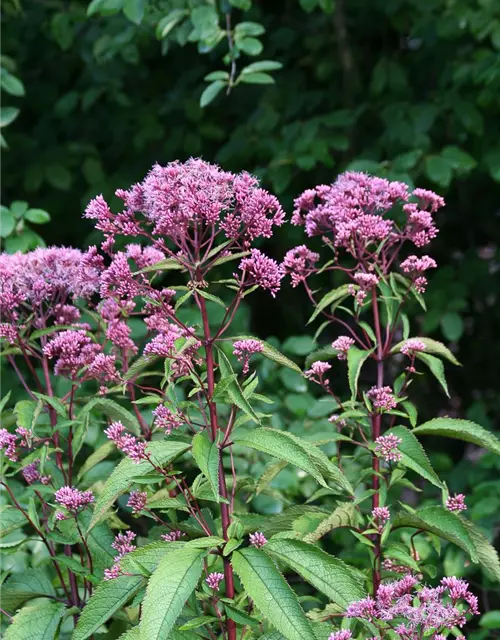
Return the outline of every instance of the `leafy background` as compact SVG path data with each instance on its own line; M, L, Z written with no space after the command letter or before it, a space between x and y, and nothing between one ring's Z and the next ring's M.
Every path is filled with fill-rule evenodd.
M423 333L446 342L465 366L448 371L450 400L431 382L418 383L422 420L438 414L470 418L490 429L500 431L499 259L500 217L500 5L494 0L281 0L265 1L97 0L91 2L48 0L35 3L7 0L3 3L2 130L4 140L2 232L7 250L26 250L41 242L82 247L100 241L89 222L80 217L89 199L99 192L110 198L117 187L126 187L142 178L153 163L198 156L234 171L246 169L258 175L291 213L293 198L305 188L331 180L346 168L366 171L434 189L444 196L448 205L437 221L441 231L431 250L440 267L432 276L427 296L429 312L413 311ZM500 495L498 459L458 443L440 450L436 441L431 457L436 470L444 475L452 490L467 492L471 518L498 540ZM280 340L286 353L301 362L316 346L312 337L300 337L309 313L301 293L286 286L276 301L260 294L239 320L243 329ZM308 414L312 391L299 376L264 368L259 375L275 398L274 421L298 432L322 417ZM261 510L277 510L282 501L298 497L293 474L282 473L275 479L276 498L262 497ZM277 259L302 239L302 231L286 227L264 246ZM463 555L449 548L445 560L452 573L463 573ZM499 609L498 590L483 584L483 607ZM226 96L227 80L234 60L238 82ZM225 30L228 18L239 40L228 42ZM263 60L273 61L258 72L247 66ZM12 383L4 370L5 387Z

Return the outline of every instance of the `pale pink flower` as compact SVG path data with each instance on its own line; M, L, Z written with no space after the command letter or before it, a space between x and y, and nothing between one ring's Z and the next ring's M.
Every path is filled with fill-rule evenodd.
M311 251L304 245L302 245L290 250L286 253L283 263L284 272L291 276L291 281L292 287L295 287L305 280L315 271L315 263L319 260L320 256L319 254Z
M331 365L329 363L321 361L317 361L311 364L311 368L304 372L305 377L318 384L323 385L328 385L330 380L324 379L324 375L331 369Z
M130 530L125 533L120 533L115 536L115 539L111 546L115 550L119 553L114 559L114 563L118 562L124 555L133 551L137 548L133 543L134 538L135 540L136 534Z
M126 432L124 425L118 421L111 424L104 432L108 438L114 442L118 449L125 453L133 462L138 463L145 459L146 457L145 451L148 443L139 441L136 437Z
M396 408L397 402L392 392L392 388L388 386L381 387L373 386L367 393L368 398L372 401L373 408L382 411L389 411Z
M143 510L145 506L147 501L147 497L148 497L146 492L136 491L130 492L130 494L127 506L132 509L132 513L136 514Z
M389 462L397 462L401 459L402 455L398 448L402 441L401 439L393 434L387 434L376 439L375 453L386 461Z
M54 495L56 502L63 506L71 512L74 513L94 502L94 496L92 491L81 491L73 487L65 486L56 491Z
M250 357L254 354L262 352L264 348L262 342L252 339L244 339L246 340L235 341L233 344L233 353L239 362L243 362L243 368L242 372L244 376L249 372L249 363Z
M454 496L449 496L446 501L446 507L449 511L454 512L461 512L467 510L467 507L465 503L465 494L457 494Z
M178 429L184 422L180 414L174 412L164 405L159 405L153 412L155 427L165 430L166 435L170 435L173 429Z
M224 579L224 575L223 573L219 573L213 572L215 573L210 573L206 579L206 584L207 582L208 586L214 590L218 591L219 589L220 581L221 583Z
M275 297L281 286L281 281L284 276L283 268L274 260L266 256L257 249L252 249L250 256L242 259L238 268L243 272L242 281L245 287L250 287L256 285L264 289L269 290L272 296Z
M329 636L328 640L351 640L352 636L352 635L351 631L347 630L339 630L341 631L334 632Z
M332 348L338 351L337 356L339 360L346 360L348 350L354 345L355 341L351 338L347 336L340 336L331 344Z
M256 532L249 535L249 540L252 545L257 548L260 548L264 546L267 542L267 540L265 536L264 536L262 532Z
M16 462L18 458L16 450L16 446L17 436L8 432L4 427L0 431L0 449L5 449L5 454L12 462Z
M410 357L415 355L416 353L424 351L426 347L425 343L417 338L410 338L401 346L400 351L403 354Z
M167 542L172 542L177 541L186 534L184 534L184 533L179 530L175 530L170 532L166 534L161 534L161 538Z

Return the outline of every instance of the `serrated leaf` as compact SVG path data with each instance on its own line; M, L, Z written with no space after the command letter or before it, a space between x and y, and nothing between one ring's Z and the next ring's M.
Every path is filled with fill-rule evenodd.
M433 339L424 337L418 337L417 339L425 344L426 347L425 352L441 356L445 358L454 365L461 366L461 364L450 350L442 343ZM391 350L391 353L396 353L400 351L401 347L405 344L407 340L403 340L395 345Z
M260 425L260 420L244 395L242 390L237 380L236 379L228 386L227 393L232 403L242 410L256 422ZM234 372L228 359L224 353L219 350L219 365L222 377L224 378L232 376Z
M413 433L401 425L390 429L390 433L400 438L402 441L398 448L402 456L401 463L408 468L414 471L437 487L443 489L443 484L432 467L424 449Z
M446 380L444 366L441 360L432 355L421 352L416 354L416 358L425 363L429 368L429 369L441 385L447 396L450 397Z
M183 608L185 603L197 585L203 570L203 559L207 552L198 549L185 547L174 554L169 554L162 559L149 581L145 597L142 604L142 613L140 625L142 638L149 640L161 640L167 638Z
M348 377L352 399L355 399L357 394L358 382L361 371L363 365L373 352L375 349L367 350L361 350L354 346L352 346L347 353Z
M136 416L113 400L106 398L101 398L97 397L88 402L81 410L78 415L78 419L82 420L94 409L98 409L106 416L110 418L114 421L121 421L125 427L131 430L136 434L140 433L140 426Z
M127 490L134 480L134 478L151 472L152 468L151 464L147 461L143 461L137 464L128 458L126 458L119 463L105 483L101 493L96 501L91 521L87 530L89 530L104 518L108 510L117 498ZM146 451L158 466L163 466L173 461L188 449L190 444L170 439L167 441L150 442Z
M15 611L22 604L28 600L42 596L56 596L55 590L50 579L44 570L39 568L38 569L28 568L19 573L14 574L2 585L1 592L2 607L8 611Z
M279 460L274 462L273 462L267 467L257 483L255 495L259 495L286 466L289 463L285 460Z
M200 432L193 437L192 444L192 453L203 475L208 479L216 501L219 502L219 450L216 443L210 441L206 432Z
M315 310L306 324L310 324L325 308L334 303L350 295L349 286L351 285L345 284L327 293L318 303Z
M39 604L23 607L13 618L4 635L4 640L54 640L57 636L57 630L61 619L66 608L64 603L45 602Z
M410 513L402 512L397 515L392 524L393 529L401 527L409 527L429 532L434 534L453 543L468 553L474 563L478 561L476 550L472 539L468 531L459 517L455 514L442 507L428 507L421 509L414 513Z
M354 576L352 570L345 563L310 544L299 540L283 539L272 539L263 547L264 551L286 565L301 576L308 582L325 595L333 602L345 609L353 601L362 599L366 595L360 587L358 578Z
M487 574L493 579L500 582L500 560L496 550L486 537L476 525L460 515L459 517L470 536L475 547L479 563L480 563Z
M485 448L500 456L500 440L491 432L471 421L467 420L448 418L436 418L425 423L413 429L413 433L420 436L427 435L441 436L456 439L475 444L480 447Z
M99 463L106 458L115 450L115 446L113 442L108 441L99 447L86 459L77 476L77 482L89 471Z
M84 640L89 637L115 613L119 609L125 605L140 589L144 583L142 576L120 576L111 580L101 582L82 611L75 629L72 636L72 640Z
M256 340L262 344L263 348L262 355L282 366L292 369L298 373L302 373L300 367L294 362L281 353L281 352L270 344L253 336L243 335L230 338L234 341L241 340L250 340L248 339Z
M334 511L319 524L314 532L308 534L304 537L304 541L310 543L315 542L334 529L345 527L357 527L359 523L359 515L355 507L352 503L343 503L334 509Z
M27 523L25 516L16 508L9 505L5 505L0 510L0 538L4 537Z
M278 631L288 640L316 640L313 630L302 609L295 594L283 577L272 560L261 550L251 547L234 553L232 557L232 564L242 583L247 593L261 612Z

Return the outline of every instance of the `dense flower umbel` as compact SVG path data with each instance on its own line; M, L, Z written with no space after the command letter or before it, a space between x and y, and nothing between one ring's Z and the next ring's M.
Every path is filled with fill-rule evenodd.
M183 420L180 414L174 412L164 405L160 405L152 412L154 417L154 424L156 427L165 431L166 435L170 435L173 429L177 429L183 424Z
M240 262L239 269L244 273L239 283L247 287L256 285L264 289L269 290L272 296L275 297L280 288L282 278L284 277L284 270L276 261L266 256L258 249L252 249L250 257L245 258Z
M119 553L114 559L115 563L119 561L124 555L133 551L137 548L133 543L134 538L135 540L136 534L130 530L125 533L120 533L115 536L115 539L111 546L115 550Z
M219 590L219 587L220 583L224 580L224 574L222 573L217 573L213 572L215 573L210 573L206 579L206 583L207 583L209 587L217 591Z
M92 491L81 491L73 487L65 486L56 491L54 495L56 502L64 507L70 512L75 513L84 508L93 502L94 502L94 496Z
M368 392L367 395L371 401L374 409L377 409L381 411L389 411L397 407L397 402L392 392L392 388L388 386L380 387L373 386Z
M403 640L420 640L424 635L437 634L450 629L464 626L467 614L478 615L477 599L468 589L468 583L453 577L443 579L438 587L432 588L420 585L415 577L408 575L398 581L380 585L375 598L369 597L349 605L346 613L347 617L364 619L374 624L382 631L390 627L395 631L397 637Z
M346 360L348 350L356 343L353 339L347 336L340 336L331 344L332 348L338 351L337 356L339 360Z
M375 451L378 456L389 462L398 462L402 457L401 453L398 449L399 444L403 443L401 439L393 434L389 434L376 438L376 444Z
M404 344L400 347L400 352L407 356L413 356L417 353L424 351L426 347L425 343L417 338L413 338L406 340Z
M174 162L165 166L155 165L142 183L134 185L129 191L119 190L115 194L125 202L124 212L114 215L101 195L93 200L87 208L85 216L97 220L97 228L104 232L110 240L108 247L116 234L139 236L146 231L158 237L165 236L186 254L190 253L197 241L197 233L205 242L221 232L227 239L238 241L245 246L258 237L271 237L274 226L280 226L284 221L284 213L277 199L258 186L258 180L247 173L235 174L223 170L200 159L191 159L184 163ZM138 212L143 215L143 219L137 217Z

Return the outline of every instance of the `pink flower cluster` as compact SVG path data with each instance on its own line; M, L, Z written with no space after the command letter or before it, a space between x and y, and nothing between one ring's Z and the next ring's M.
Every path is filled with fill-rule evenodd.
M134 491L130 493L129 499L126 505L132 509L132 513L137 514L144 509L147 501L147 497L148 497L146 492Z
M457 494L454 496L449 496L446 501L446 507L449 511L454 512L461 512L467 510L467 507L465 503L465 494Z
M424 351L426 347L425 343L417 338L410 338L401 346L400 351L403 354L410 357L414 356L416 353Z
M402 441L401 439L393 434L390 434L381 436L376 439L375 453L386 461L389 462L397 462L401 460L402 455L398 448Z
M184 536L185 534L179 530L175 530L170 532L166 534L161 534L161 538L167 542L174 542L180 540L180 538Z
M283 263L283 268L285 273L290 275L292 287L296 287L315 271L315 263L319 260L320 255L308 249L306 245L300 245L286 253Z
M210 573L206 579L206 582L211 589L218 591L220 583L224 580L224 575L223 573L219 573L213 572L215 573Z
M372 511L372 517L376 520L379 532L382 532L386 523L390 520L390 510L386 507L375 507Z
M352 635L351 631L347 630L341 630L330 634L328 640L351 640L352 636Z
M354 345L355 341L351 338L347 336L341 336L335 340L331 345L332 348L338 351L337 356L339 360L347 360L347 353L352 346Z
M427 278L422 274L430 268L436 268L437 265L434 259L426 255L425 255L420 258L415 255L411 255L405 260L400 265L403 272L409 275L412 280L415 290L419 293L424 293L428 283Z
M127 455L134 463L139 463L146 458L145 451L148 443L139 441L136 437L126 432L124 425L118 421L111 424L104 432L108 438L114 442L118 449Z
M17 436L9 432L3 427L0 431L0 449L5 449L5 454L10 461L16 462L18 458L17 449L16 451Z
M305 377L318 384L325 386L329 384L329 379L324 378L325 374L331 369L331 365L329 363L321 361L317 361L312 363L311 368L304 372Z
M55 374L74 378L81 369L92 364L101 351L101 346L95 343L89 336L86 331L81 330L77 331L60 331L44 348L42 353L50 359L57 359L54 369Z
M443 579L438 587L434 588L419 585L415 577L408 575L397 581L380 585L375 598L369 597L349 605L346 613L347 617L364 619L376 625L382 633L389 628L393 629L397 636L405 640L417 640L432 633L436 634L465 624L467 614L478 615L477 598L470 592L468 583L455 577Z
M136 213L144 214L147 226L152 226L152 233L157 236L165 236L180 248L189 250L196 233L211 235L223 232L228 239L237 240L245 244L259 237L271 237L274 226L280 226L284 221L284 213L277 199L266 191L259 188L257 179L245 172L237 175L223 170L200 159L191 159L184 163L173 162L165 166L155 165L142 183L134 185L129 191L119 190L115 194L125 202L124 212L114 215L103 198L99 196L90 203L85 213L86 217L97 220L97 227L107 235L109 247L116 234L136 236L143 233L143 223L136 218Z
M256 532L252 534L250 534L249 539L250 542L254 547L259 548L263 547L267 542L267 540L265 536L264 536L262 532Z
M42 476L38 468L41 461L37 460L23 468L22 473L24 478L28 484L32 484L36 482L40 482L41 484L48 485L51 480L51 476Z
M257 286L270 291L271 295L275 297L280 288L284 273L283 267L279 265L276 261L266 256L259 249L252 249L250 256L242 259L238 268L243 272L240 282L241 285L247 287Z
M246 340L235 341L233 344L233 353L239 362L243 362L243 368L242 372L244 376L249 372L249 363L250 357L254 354L262 352L264 348L262 342L252 339L244 339Z
M92 491L81 491L73 487L65 486L56 491L54 495L56 502L67 509L69 511L74 514L83 508L94 502L94 496Z
M111 546L118 553L114 558L114 565L110 568L104 570L104 580L108 581L116 578L122 574L120 564L120 560L127 554L137 549L133 542L137 534L131 531L127 531L125 534L120 533L115 536L115 539Z
M392 392L392 388L388 386L380 387L374 386L367 392L367 396L371 401L374 409L378 409L380 411L389 411L396 408L397 402Z
M164 405L159 405L153 412L154 420L154 424L156 427L165 431L166 435L170 435L173 429L178 429L184 422L180 414L174 412Z

